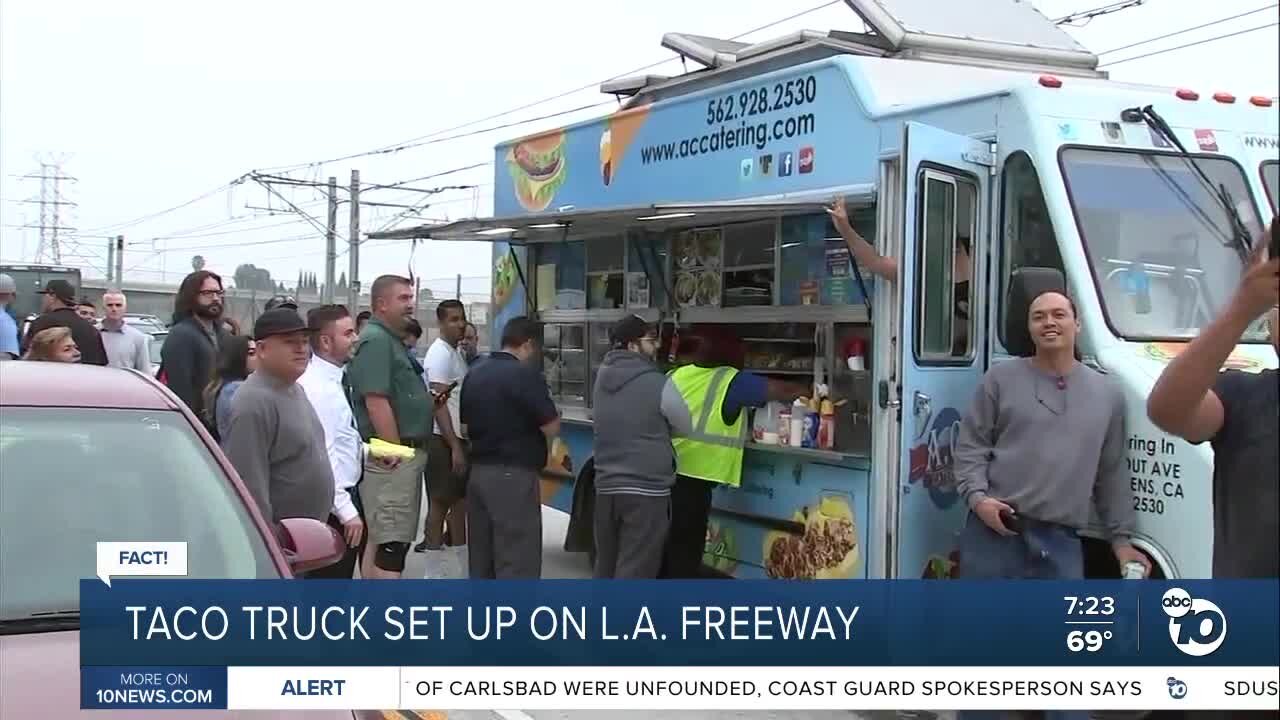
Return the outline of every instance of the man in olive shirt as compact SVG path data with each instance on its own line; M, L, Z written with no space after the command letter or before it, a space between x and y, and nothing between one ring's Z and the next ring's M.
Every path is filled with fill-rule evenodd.
M415 308L413 282L401 276L386 275L376 278L370 291L373 316L363 331L345 375L348 393L361 437L366 442L373 438L414 448L414 458L394 463L367 459L360 493L365 506L368 543L360 574L366 578L399 578L404 568L406 554L417 533L428 438L432 435L433 400L408 356L401 339Z

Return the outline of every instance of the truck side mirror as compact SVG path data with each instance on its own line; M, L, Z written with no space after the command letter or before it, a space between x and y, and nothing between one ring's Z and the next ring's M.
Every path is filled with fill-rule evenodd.
M1006 349L1014 356L1027 357L1034 355L1035 350L1028 326L1028 315L1031 302L1042 293L1052 291L1066 293L1065 277L1061 271L1053 268L1030 266L1024 266L1014 271L1011 275L1006 298L1006 311L1004 316Z

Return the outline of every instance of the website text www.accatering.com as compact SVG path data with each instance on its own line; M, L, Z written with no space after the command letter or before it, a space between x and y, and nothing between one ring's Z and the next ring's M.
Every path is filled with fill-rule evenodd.
M769 123L761 122L749 124L744 121L736 125L725 124L712 131L681 140L641 148L642 165L709 154L726 150L752 148L757 151L766 149L770 142L809 135L815 131L816 119L814 113L804 113Z

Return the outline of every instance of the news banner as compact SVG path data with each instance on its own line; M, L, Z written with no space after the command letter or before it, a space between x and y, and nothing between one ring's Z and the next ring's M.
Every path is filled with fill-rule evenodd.
M489 581L187 580L185 549L174 543L100 544L98 578L81 581L81 707L87 709L438 709L719 710L1275 710L1280 702L1280 584L1276 580L1016 582L914 581Z

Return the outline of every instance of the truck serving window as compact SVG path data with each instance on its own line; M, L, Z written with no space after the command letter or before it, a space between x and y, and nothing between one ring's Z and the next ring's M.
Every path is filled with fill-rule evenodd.
M1264 187L1273 212L1280 212L1280 161L1271 160L1262 163L1260 167L1260 171Z
M1001 343L1007 348L1007 341L1004 336L1007 309L1005 300L1009 279L1014 271L1023 267L1046 267L1061 271L1063 267L1054 230L1050 221L1038 174L1029 156L1020 151L1009 156L1005 163L1002 178L1001 236L1002 240L999 330Z
M1226 209L1185 157L1171 154L1064 147L1059 155L1066 187L1110 329L1131 340L1189 340L1223 308L1241 275L1242 261ZM1215 187L1223 187L1252 236L1262 228L1242 167L1221 156L1197 156L1195 161ZM1245 334L1245 341L1264 340L1260 324Z
M917 300L916 356L920 361L950 362L971 356L971 341L975 314L972 310L973 283L970 258L976 233L977 191L973 183L959 176L931 169L924 171L920 177L922 204L919 250L920 255Z

